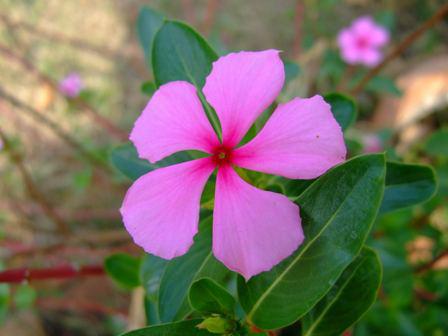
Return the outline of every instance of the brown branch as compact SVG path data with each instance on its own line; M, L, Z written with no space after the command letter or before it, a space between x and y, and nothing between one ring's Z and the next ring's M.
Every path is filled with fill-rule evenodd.
M419 266L415 269L415 273L420 274L422 274L432 269L437 262L448 255L448 249L445 250L441 252L441 253L434 258L428 262Z
M67 235L70 230L67 224L58 214L53 208L49 202L42 193L34 182L30 174L24 164L22 156L17 152L13 148L8 138L0 127L0 138L3 143L5 151L9 154L10 162L16 166L20 174L28 194L41 208L45 215L54 222L58 230L62 234Z
M116 126L94 109L90 104L80 97L71 98L71 102L76 106L86 112L86 113L92 120L96 124L108 131L110 135L121 141L126 141L128 137L126 132ZM58 83L47 75L39 71L32 63L11 51L6 45L0 43L0 54L1 54L8 59L18 64L34 76L38 80L48 85L56 92L60 93L58 89Z
M24 268L12 269L0 272L0 283L21 283L25 281L34 281L56 279L67 279L77 277L105 275L104 269L102 265L90 265L79 267L80 268L70 265L65 265L51 268L34 269Z
M400 55L429 29L431 28L445 17L448 13L448 4L444 4L446 5L441 6L437 12L415 30L406 37L386 56L382 62L375 67L368 71L364 77L359 81L355 87L351 89L351 94L356 95L360 93L364 88L367 83L375 76L391 61Z
M61 139L78 152L89 161L95 165L99 165L104 169L109 172L110 170L109 166L99 158L89 151L87 149L68 134L56 123L29 105L19 100L13 96L6 92L2 86L0 86L0 97L22 111L26 113L30 116L36 121L44 125L48 128Z

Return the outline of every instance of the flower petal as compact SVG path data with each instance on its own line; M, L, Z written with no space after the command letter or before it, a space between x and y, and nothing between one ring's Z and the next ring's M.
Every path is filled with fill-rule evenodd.
M258 189L244 182L230 166L224 166L219 169L216 184L213 230L213 254L230 269L241 274L247 279L261 272L269 270L278 263L293 253L302 242L304 238L299 211L299 207L283 195Z
M142 247L145 251L166 259L170 259L186 253L193 242L193 237L197 233L199 216L201 195L206 182L213 171L214 166L209 158L204 158L158 169L143 176L136 181L128 191L120 211L122 215L125 227L133 238L135 243Z
M207 78L203 91L206 98L216 111L221 123L223 134L223 143L230 147L237 145L257 118L275 99L281 90L283 85L285 76L284 67L277 50L265 50L267 51L252 52L244 51L236 53L232 53L218 59L213 65L212 71Z
M280 104L264 127L254 139L242 147L234 151L232 158L234 164L244 168L282 176L294 179L311 179L319 176L335 165L345 160L346 150L342 130L332 114L330 105L325 102L321 96L316 96L306 99L296 98L285 104Z
M161 86L154 94L141 115L137 120L131 133L130 139L136 147L140 157L148 160L153 163L161 159L178 151L187 150L200 150L210 153L215 146L219 145L219 141L210 123L207 118L197 94L194 86L188 82L176 81Z
M383 27L379 25L377 25L370 35L370 40L373 46L377 47L381 47L385 45L389 42L390 36L388 30Z
M383 57L382 53L378 50L374 48L370 48L360 53L360 59L363 64L368 67L373 67L377 65L381 61Z

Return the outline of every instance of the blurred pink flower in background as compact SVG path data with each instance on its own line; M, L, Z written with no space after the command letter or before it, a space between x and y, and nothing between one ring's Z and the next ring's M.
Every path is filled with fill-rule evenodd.
M365 153L373 153L380 152L384 150L383 146L382 141L378 135L374 134L369 134L362 137L363 151Z
M259 189L244 181L234 170L235 166L294 179L310 179L318 177L335 165L344 161L346 154L342 131L332 114L330 106L319 95L309 98L296 98L278 106L257 136L245 145L238 147L244 136L261 113L272 104L283 87L285 77L284 66L276 49L267 51L231 53L215 61L203 89L206 99L214 108L221 123L222 142L217 136L207 118L194 86L186 81L169 82L157 90L136 122L130 137L136 147L140 157L154 163L178 151L194 149L210 154L210 156L154 170L136 180L127 193L121 209L124 224L136 243L148 252L167 259L185 254L193 243L198 226L201 194L207 181L213 172L217 169L213 221L213 254L230 269L240 273L247 279L260 272L268 270L295 251L304 239L298 206L284 195Z
M82 81L80 76L76 73L71 73L59 82L59 89L61 93L65 95L66 97L73 98L78 96L81 91L84 87L84 85Z
M341 52L341 56L344 61L349 64L361 64L371 68L376 65L383 59L383 55L381 48L389 42L389 32L383 27L375 23L375 21L369 16L363 16L353 21L350 26L341 30L338 35L338 44Z

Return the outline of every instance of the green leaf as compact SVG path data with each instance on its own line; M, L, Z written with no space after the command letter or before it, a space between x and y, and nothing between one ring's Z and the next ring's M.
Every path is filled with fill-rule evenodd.
M13 302L14 300L14 306L18 308L19 309L28 309L32 307L36 299L37 295L36 290L32 287L28 285L24 284L16 288L14 295Z
M166 21L155 37L153 48L152 59L154 75L157 86L164 84L171 81L182 80L187 81L193 84L199 89L203 87L206 76L211 72L212 62L216 60L218 56L201 35L197 33L194 29L183 23L171 21Z
M377 293L381 282L381 264L378 255L371 248L363 248L359 256L351 263L338 280L335 285L319 303L308 313L303 320L304 336L327 336L341 334L364 315L376 300Z
M425 145L425 151L430 155L437 157L448 157L448 129L441 129L431 135L429 139L427 141Z
M335 118L338 122L341 127L344 131L355 122L357 115L357 110L355 102L347 96L343 95L339 93L331 93L324 96L324 100L331 105L331 109L333 114Z
M141 176L155 169L190 160L191 156L186 152L179 152L159 161L155 164L151 164L148 160L139 159L138 154L135 148L131 143L126 143L128 144L121 145L111 150L110 159L113 165L126 176L133 180L137 179Z
M235 306L235 300L231 294L224 288L211 279L207 278L202 278L193 283L189 292L189 298L191 307L202 313L209 314L217 314L230 315L233 313Z
M291 256L268 272L263 273L246 282L240 277L238 281L238 291L241 304L248 315L248 320L262 329L275 329L291 324L310 310L330 289L345 269L358 254L368 234L378 211L384 189L385 167L385 159L382 153L357 157L333 169L318 179L301 194L297 200L300 207L305 240L299 249Z
M169 261L150 254L146 254L143 259L141 264L140 271L140 275L141 281L146 293L145 298L145 309L147 320L150 325L155 324L161 323L158 312L158 307L157 302L160 284L160 280L166 267Z
M235 321L226 319L220 316L211 316L207 318L200 324L197 327L201 329L205 329L214 334L227 335L234 335L233 333L234 329L235 331L236 325Z
M139 259L123 253L118 253L107 257L104 262L105 270L116 283L122 287L130 289L140 286L140 278L139 274L140 270L140 264L141 260Z
M210 217L201 222L199 232L195 237L195 241L188 253L169 262L162 277L159 292L159 314L162 322L170 322L174 320L179 320L184 318L192 312L188 299L188 292L192 283L200 278L207 277L221 283L229 272L221 263L216 260L212 254L211 248L212 236L211 238L212 222L212 218Z
M141 89L140 87L142 93L143 93L146 95L151 97L155 91L156 89L156 87L154 83L150 81L148 81L143 83L142 82Z
M395 96L401 96L402 94L401 90L396 86L394 80L388 77L382 76L375 76L370 80L366 86L366 90L376 93L388 93Z
M149 327L124 333L120 336L205 336L214 335L209 332L205 330L198 329L196 325L201 324L202 320L197 319L195 320L190 320L153 326Z
M434 172L432 168L428 166L411 164L406 164L395 162L387 162L386 187L384 196L380 211L383 213L411 206L421 203L429 199L434 195L437 185Z
M299 65L293 61L288 60L284 60L283 63L284 63L285 75L285 86L292 80L296 78L300 73L301 71Z
M168 260L155 256L151 254L146 254L143 258L140 269L140 277L142 281L142 284L146 292L147 297L154 301L157 299L160 280L166 267Z
M164 19L163 15L153 10L147 6L143 6L140 10L137 20L137 32L139 39L141 45L144 52L145 60L148 66L151 67L152 63L151 58L154 38L159 29L163 26Z
M6 316L8 311L10 299L10 290L9 285L5 284L0 284L0 324L1 326L6 318ZM1 264L0 266L0 271L1 269Z

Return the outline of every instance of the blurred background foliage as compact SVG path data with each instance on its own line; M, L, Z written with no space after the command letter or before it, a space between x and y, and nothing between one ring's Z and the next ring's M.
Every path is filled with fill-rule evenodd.
M112 278L92 277L14 285L0 284L0 335L114 335L126 329L139 327L144 319L140 304L143 293L136 287L144 276L138 273L140 252L123 229L118 210L130 181L109 163L109 152L123 141L151 94L153 78L137 36L137 19L141 5L147 5L170 18L186 21L206 37L220 55L235 50L281 49L286 65L288 82L280 99L337 91L349 93L367 70L361 67L349 67L341 60L336 44L336 33L360 15L369 14L392 33L388 51L435 12L446 1L440 0L345 0L219 1L215 0L151 1L125 0L109 1L67 0L0 0L0 128L9 139L0 153L0 269L27 267L48 267L69 263L76 265L102 263L107 256L106 267ZM347 131L347 142L352 156L367 151L386 151L388 159L433 165L438 181L438 190L431 200L419 206L385 213L379 216L368 244L379 252L383 265L383 279L378 299L372 308L349 333L356 335L448 335L448 67L448 22L446 18L409 47L356 96L358 115L357 123ZM56 83L70 72L79 73L86 87L77 99L67 99L58 92ZM115 268L129 276L121 281L114 278ZM116 166L121 157L116 155L111 158ZM416 180L415 190L425 190ZM295 335L295 331L286 331L281 335ZM372 137L377 145L369 149Z

